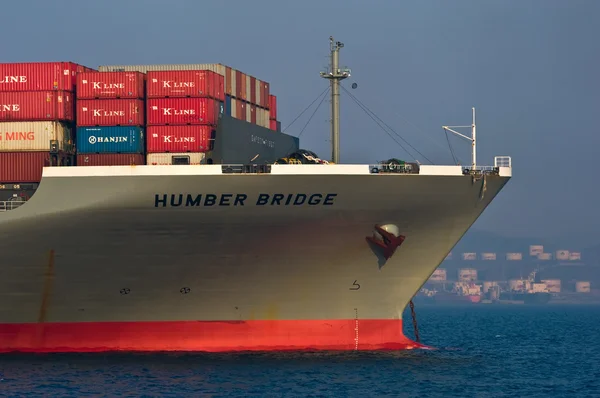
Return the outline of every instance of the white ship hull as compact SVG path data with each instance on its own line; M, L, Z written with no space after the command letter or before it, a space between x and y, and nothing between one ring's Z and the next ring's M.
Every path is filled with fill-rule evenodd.
M421 166L420 174L370 174L368 165L273 165L270 174L222 174L220 165L192 166L136 166L45 168L40 188L29 201L17 209L0 213L0 351L188 350L201 351L311 349L396 349L417 347L402 334L402 312L410 300L510 178L512 169L501 167L498 173L475 181L458 166ZM375 224L394 224L406 239L387 262L365 239L373 234ZM280 205L256 205L260 195L284 195ZM289 195L307 194L302 205L285 204ZM215 205L205 206L206 195L215 195ZM237 195L246 195L243 205L234 203Z

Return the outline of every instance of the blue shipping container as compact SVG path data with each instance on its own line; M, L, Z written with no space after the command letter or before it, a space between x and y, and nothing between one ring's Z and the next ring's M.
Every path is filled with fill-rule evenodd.
M144 135L144 128L131 126L110 126L108 127L78 127L76 131L77 152L82 154L89 153L144 153L145 144Z
M227 116L231 116L231 98L229 95L225 95L225 113Z

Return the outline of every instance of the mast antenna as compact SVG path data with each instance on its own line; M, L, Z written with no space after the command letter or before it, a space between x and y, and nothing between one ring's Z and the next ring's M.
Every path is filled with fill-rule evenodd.
M339 140L340 136L340 125L339 82L344 79L350 77L351 73L351 70L347 68L339 68L339 50L344 47L343 43L339 41L335 42L333 36L330 36L330 44L331 62L328 70L320 72L321 77L330 80L331 90L331 131L332 153L332 163L339 163L340 149L340 144Z
M475 110L475 106L472 109L472 124L469 126L442 126L443 130L449 131L459 136L472 142L472 170L474 171L476 168L476 133ZM452 129L455 128L472 128L471 138Z

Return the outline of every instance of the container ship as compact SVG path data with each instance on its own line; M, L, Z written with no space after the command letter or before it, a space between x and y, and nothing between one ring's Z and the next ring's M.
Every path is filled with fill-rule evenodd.
M298 138L282 133L276 113L276 102L268 83L222 64L101 66L96 70L71 63L0 64L0 73L0 231L0 352L194 351L215 352L287 350L398 350L424 347L403 334L402 312L443 259L512 177L510 157L496 157L494 166L461 165L428 165L394 160L364 164L341 164L339 157L339 88L351 71L338 67L341 44L330 38L331 66L320 76L329 80L332 99L332 160L323 160L311 151L300 149Z

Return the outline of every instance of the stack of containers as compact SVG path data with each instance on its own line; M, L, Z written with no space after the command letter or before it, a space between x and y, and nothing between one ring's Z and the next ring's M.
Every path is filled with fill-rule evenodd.
M226 114L233 117L262 127L269 128L270 122L269 83L262 81L235 69L225 66L226 101L225 110Z
M44 166L54 166L69 165L73 163L74 149L73 141L74 97L77 73L93 70L71 62L41 62L39 63L8 63L0 64L0 184L40 183Z
M225 97L224 88L224 77L210 70L165 70L165 71L147 71L147 143L146 147L147 155L147 165L202 164L205 157L205 152L212 150L217 123L223 111Z
M100 66L99 70L104 72L117 71L138 71L144 73L163 71L190 71L209 70L224 77L224 112L229 116L255 124L268 129L270 125L269 102L270 84L233 68L222 64L156 64L152 65L108 65Z
M88 72L77 74L77 129L76 133L77 151L77 166L134 165L145 165L144 147L145 106L144 102L145 84L145 74L138 72Z

